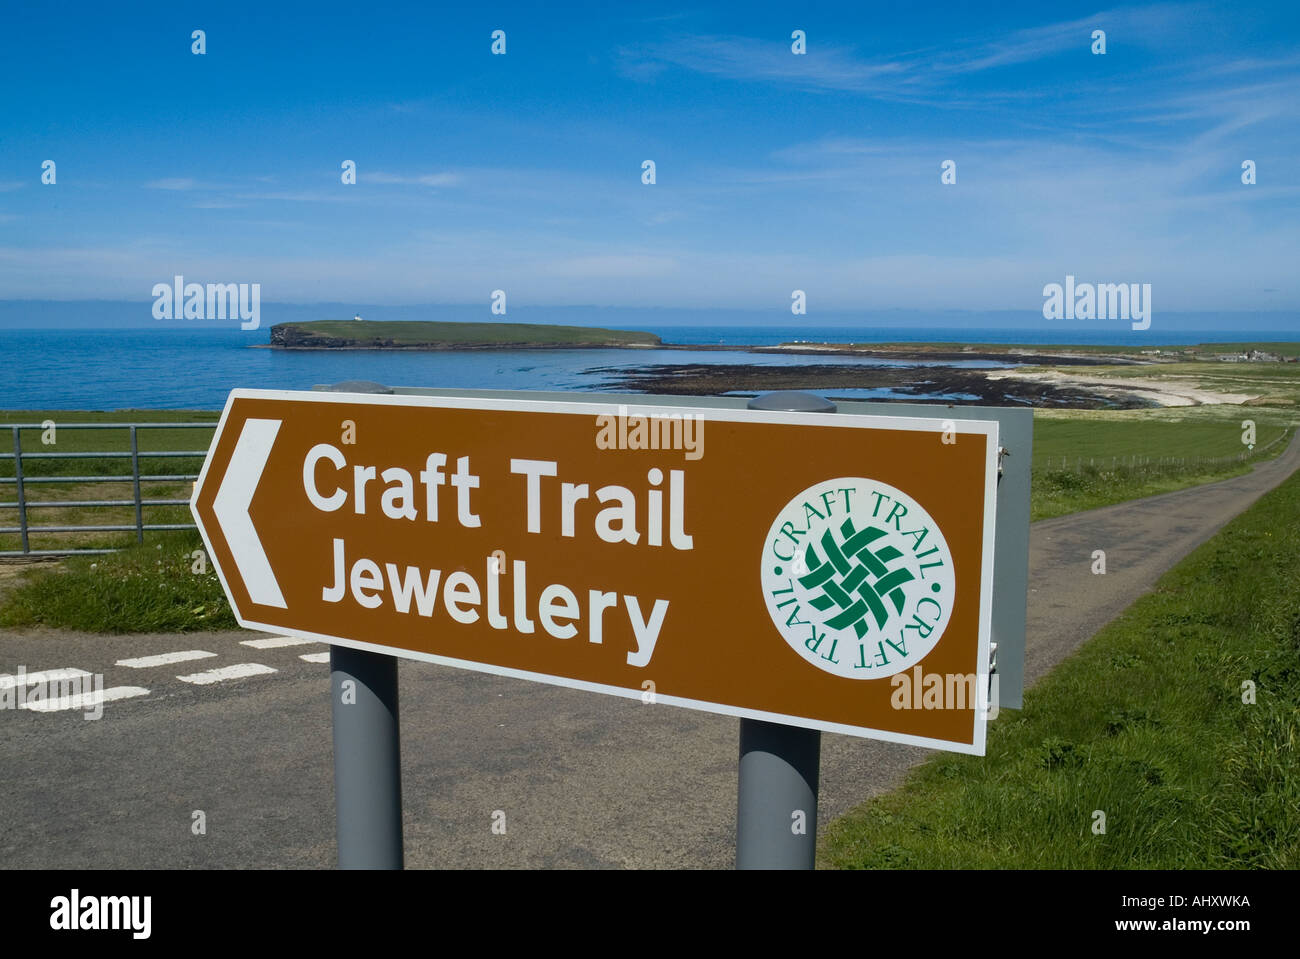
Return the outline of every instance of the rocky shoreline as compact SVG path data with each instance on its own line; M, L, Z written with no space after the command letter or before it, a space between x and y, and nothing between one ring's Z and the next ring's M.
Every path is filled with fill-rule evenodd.
M819 364L792 366L696 364L662 364L631 368L605 367L586 371L605 378L604 386L613 390L671 395L694 395L751 394L784 389L813 390L833 398L836 390L884 389L896 395L879 399L946 404L1072 409L1141 409L1162 405L1135 392L1102 391L1083 385L1053 383L1026 378L993 380L987 375L1000 370L972 370L944 366L906 367L854 366ZM975 359L967 353L962 359Z

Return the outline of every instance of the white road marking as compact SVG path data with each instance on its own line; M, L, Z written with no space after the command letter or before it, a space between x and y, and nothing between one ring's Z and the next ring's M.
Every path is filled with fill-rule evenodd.
M330 653L328 651L316 653L302 654L298 657L304 661L311 663L328 663L330 660Z
M148 668L169 665L180 662L216 656L216 653L199 650L188 650L149 656L120 660L115 665L131 668Z
M253 663L242 663L211 670L177 677L181 681L192 684L205 685L224 681L274 673L276 669L264 665Z
M283 636L241 641L241 645L261 650L319 643L315 640Z
M0 689L11 689L19 685L19 681L26 685L71 679L90 677L90 672L75 668L60 668L56 669L25 673L21 675L0 675Z
M100 690L31 702L24 702L21 708L45 712L85 709L106 702L147 695L150 691L144 688L128 686L119 686Z

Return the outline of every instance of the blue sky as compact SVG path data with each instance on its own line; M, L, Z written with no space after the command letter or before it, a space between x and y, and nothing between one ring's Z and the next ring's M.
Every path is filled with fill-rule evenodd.
M792 289L806 290L811 320L818 310L932 309L1039 310L1043 286L1073 273L1080 281L1152 283L1154 310L1298 310L1300 294L1300 4L1177 3L1114 7L1065 3L938 3L707 6L524 5L206 4L15 4L0 35L0 299L149 299L152 286L180 272L188 281L261 283L263 302L482 303L504 288L511 306L575 304L788 309ZM506 30L507 55L490 54L494 29ZM940 184L941 162L956 161L957 184ZM806 31L807 55L790 52L792 30ZM340 183L342 161L356 161L357 185ZM192 30L206 30L206 55L191 54ZM1091 54L1092 30L1106 30L1106 55ZM1258 183L1241 184L1241 162L1256 161ZM57 184L41 185L41 163L57 162ZM645 159L657 164L655 185L640 182Z

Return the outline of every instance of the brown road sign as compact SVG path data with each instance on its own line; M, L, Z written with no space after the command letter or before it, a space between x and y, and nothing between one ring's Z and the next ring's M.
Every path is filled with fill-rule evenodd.
M194 494L192 509L241 625L406 657L667 704L983 755L988 683L997 438L996 422L915 418L465 398L235 390L230 396Z

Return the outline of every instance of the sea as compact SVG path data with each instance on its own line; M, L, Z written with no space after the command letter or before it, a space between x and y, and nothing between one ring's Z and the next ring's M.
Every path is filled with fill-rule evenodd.
M868 366L927 366L927 361L882 360L859 357L755 354L741 351L620 349L423 352L353 351L285 351L252 347L269 343L269 330L151 328L133 329L0 329L0 410L221 409L233 387L303 390L353 379L405 387L586 391L617 390L617 371L659 364L750 364L776 367L814 363ZM736 346L768 346L786 342L861 342L1020 343L1036 345L1156 345L1153 339L1111 331L946 328L730 326L678 326L655 329L665 343ZM1293 340L1300 336L1270 331L1233 330L1224 334L1202 331L1162 333L1158 345ZM833 395L858 398L891 398L891 390L837 390ZM993 369L1016 364L974 361L945 361L943 365Z

